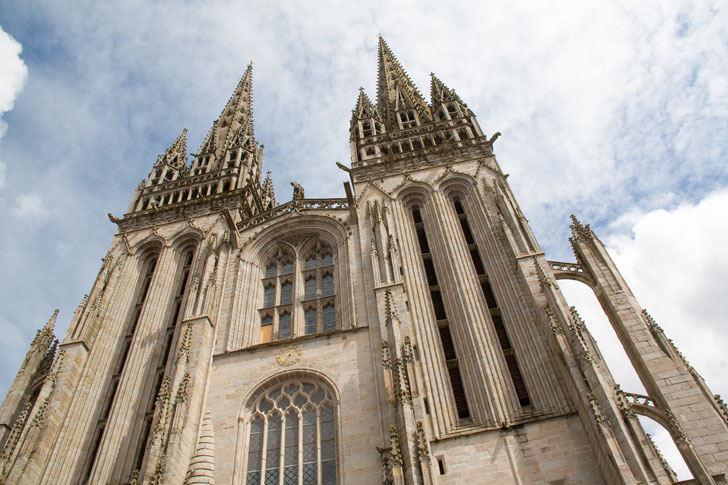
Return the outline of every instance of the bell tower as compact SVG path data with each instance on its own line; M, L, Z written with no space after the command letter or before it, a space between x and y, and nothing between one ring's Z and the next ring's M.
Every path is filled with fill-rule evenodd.
M385 41L380 37L376 106L361 89L351 121L351 173L357 200L365 266L370 267L377 313L384 316L373 330L382 341L381 374L387 390L387 421L393 446L381 453L387 479L395 483L449 483L447 476L468 468L451 483L474 476L476 458L462 451L465 442L502 442L509 457L513 483L561 478L545 468L571 467L587 483L672 483L674 477L634 416L638 412L652 417L669 429L699 483L717 483L726 471L728 463L714 454L728 438L725 411L635 301L604 248L591 231L575 221L573 242L578 264L549 262L538 244L495 157L493 146L500 133L486 137L473 113L457 93L432 74L430 103L425 101ZM622 391L614 381L585 323L562 297L556 279L577 279L594 288L651 396L640 396ZM563 461L544 452L562 439L570 441L569 460Z

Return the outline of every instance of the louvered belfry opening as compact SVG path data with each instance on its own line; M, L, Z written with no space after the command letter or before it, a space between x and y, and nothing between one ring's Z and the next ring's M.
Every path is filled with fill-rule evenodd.
M470 417L470 412L459 367L458 360L450 329L449 322L437 276L424 225L419 207L415 206L411 210L426 276L435 317L437 321L441 344L447 367L450 382L459 419L466 419Z
M103 437L115 399L122 373L125 367L134 335L137 329L143 308L147 298L158 260L158 255L154 254L145 261L143 276L131 318L127 325L127 330L123 342L122 352L114 367L114 373L111 379L102 413L97 422L92 446L84 475L83 483L87 483L91 476L102 441Z
M181 273L178 279L173 299L173 311L167 323L165 334L165 340L164 349L155 371L155 385L153 393L148 397L145 409L142 433L134 464L134 470L141 470L149 443L157 398L162 385L172 349L173 342L178 333L177 329L184 313L183 305L187 289L195 251L195 246L185 247L180 258L181 264Z
M474 238L463 206L460 200L455 197L453 204L456 213L480 284L481 290L485 299L506 364L519 402L522 407L530 405L531 401L512 345L487 273Z

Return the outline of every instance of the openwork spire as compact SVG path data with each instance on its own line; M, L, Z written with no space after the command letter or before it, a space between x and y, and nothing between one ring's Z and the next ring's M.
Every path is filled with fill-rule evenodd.
M187 146L186 148L187 140L187 129L185 128L180 135L170 147L163 154L158 157L155 167L166 165L168 165L176 169L186 166L187 158Z
M396 111L404 109L415 109L422 120L433 120L429 107L382 37L380 35L378 56L379 60L377 94L378 104L377 106L384 117L388 126L393 126Z
M371 118L380 119L379 113L377 109L366 94L363 88L360 88L359 94L356 105L355 109L353 110L353 114L352 121L356 119L362 119Z
M217 159L228 149L240 146L247 146L251 149L255 144L253 122L252 99L252 61L248 66L237 86L222 112L219 119L215 121L198 151L199 155L213 153Z

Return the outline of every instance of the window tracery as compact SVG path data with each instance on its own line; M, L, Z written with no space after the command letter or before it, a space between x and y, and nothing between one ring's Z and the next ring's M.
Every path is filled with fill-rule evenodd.
M306 323L304 333L309 334L332 330L336 327L335 314L334 263L331 248L318 239L306 256L303 275L305 283L305 290L303 304Z
M260 343L291 338L301 335L308 335L333 330L337 327L336 316L336 295L334 253L330 245L318 238L310 239L299 246L279 245L267 259L262 280L263 290L263 302L260 312L261 324Z
M280 484L287 485L334 485L336 481L336 450L335 403L333 394L318 382L305 379L292 379L273 386L256 399L251 411L249 436L246 485Z
M279 246L267 261L263 283L264 288L263 299L263 307L261 311L261 323L260 342L266 342L276 339L285 339L291 337L291 328L292 298L294 286L294 280L293 276L295 256L287 247Z

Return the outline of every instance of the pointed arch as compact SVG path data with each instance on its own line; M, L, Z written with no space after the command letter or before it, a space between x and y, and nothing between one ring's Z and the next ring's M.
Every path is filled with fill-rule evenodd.
M161 252L163 248L167 245L167 240L161 236L156 234L150 234L144 238L133 245L131 249L131 254L138 255L142 255L150 251L154 251Z
M188 225L169 238L170 246L177 249L191 243L198 245L205 238L205 234L201 229Z
M433 193L433 188L427 183L410 179L409 184L401 188L396 189L392 192L398 200L408 209L417 204L422 205L432 203Z
M249 344L253 345L274 340L289 339L351 327L354 322L353 299L349 259L348 233L341 223L329 217L306 214L273 222L248 244L249 260L259 261L262 303L259 307L260 327L258 334L252 333ZM279 262L282 256L287 262L285 268Z
M475 193L475 189L477 184L477 180L468 174L450 169L443 173L440 178L436 181L436 189L442 192L449 198L459 195L461 196L468 195Z
M315 483L334 484L341 475L341 462L343 451L341 443L340 408L340 394L336 385L322 373L305 369L294 369L275 374L253 388L243 401L239 416L237 461L234 472L239 476L236 482L258 484L263 479L277 484L282 474L284 483Z
M421 196L432 196L433 189L432 185L424 181L413 179L407 174L399 185L392 190L392 196L397 199L404 201L418 194Z

